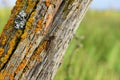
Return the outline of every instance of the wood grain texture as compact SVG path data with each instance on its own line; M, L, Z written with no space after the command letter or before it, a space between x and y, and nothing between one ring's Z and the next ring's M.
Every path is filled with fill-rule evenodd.
M78 27L91 1L92 0L17 0L16 4L12 11L11 10L11 15L9 20L4 29L0 37L0 80L51 80L53 79L56 72L62 61L63 57L71 39L72 39L73 35ZM27 15L25 16L21 15L21 13ZM16 28L16 24L17 26L19 28Z

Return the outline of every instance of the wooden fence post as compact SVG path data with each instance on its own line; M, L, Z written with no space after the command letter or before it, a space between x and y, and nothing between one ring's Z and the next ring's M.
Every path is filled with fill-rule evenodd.
M72 38L82 19L86 12L91 1L92 0L17 0L15 6L11 12L11 15L7 23L4 28L3 32L0 36L0 80L52 80L57 70L60 65L64 55L69 43Z

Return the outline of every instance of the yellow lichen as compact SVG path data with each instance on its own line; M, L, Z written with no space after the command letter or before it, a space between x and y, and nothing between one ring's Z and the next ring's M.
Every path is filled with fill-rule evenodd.
M19 37L20 36L22 32L19 30L18 30L15 35L9 43L9 48L6 55L0 59L0 61L3 63L0 64L0 68L6 63L12 53L13 50L16 44L17 37Z
M32 0L28 0L28 5L26 9L26 13L29 13L34 7L36 3L34 3L36 2Z
M16 3L16 4L12 11L10 12L13 13L14 12L17 14L23 4L22 4L24 0L17 0ZM15 11L16 11L17 12L15 12Z
M16 35L14 36L19 37L21 36L23 31L21 30L17 30Z
M4 30L6 30L10 27L12 26L10 26L14 19L15 18L11 17L10 18L4 28Z
M27 32L26 32L20 37L23 39L25 39L27 36Z
M0 36L0 43L1 45L5 45L7 38L6 34L3 32Z
M12 14L16 9L18 10L21 4L21 1L23 0L17 0L16 3L16 4L12 10L11 11Z
M9 49L7 54L11 54L13 49L14 49L16 42L17 38L21 36L22 32L21 30L17 30L16 34L15 35L12 39L9 44Z
M32 25L35 19L34 18L35 12L32 12L32 13L26 24L24 32L26 32L32 28Z
M8 59L11 54L13 49L14 49L16 38L15 36L10 42L9 45L9 49L6 55L0 59L0 61L3 63L1 64L0 65L1 68L4 64L5 63L6 63Z
M11 53L14 48L16 40L17 37L15 37L10 41L9 45L10 47L8 51L8 54L12 54Z
M2 48L0 48L0 58L4 52L4 49Z

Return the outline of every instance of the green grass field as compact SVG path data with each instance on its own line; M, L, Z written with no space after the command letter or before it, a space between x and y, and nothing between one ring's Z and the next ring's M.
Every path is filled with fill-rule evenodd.
M77 31L76 36L80 38L79 40L73 39L68 49L64 58L62 66L59 69L56 75L54 80L120 80L120 32L119 34L120 26L120 12L114 11L103 11L105 12L99 11L88 11L78 30ZM10 11L8 10L0 10L0 32L1 32L4 25L7 21ZM77 44L79 43L80 45Z
M0 32L1 32L5 24L6 24L10 14L10 9L0 9Z

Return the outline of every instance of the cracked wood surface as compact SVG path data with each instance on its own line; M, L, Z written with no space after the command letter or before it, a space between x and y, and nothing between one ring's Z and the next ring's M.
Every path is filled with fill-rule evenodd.
M11 14L10 18L5 26L3 31L1 35L0 36L0 80L52 80L56 72L62 61L63 57L71 39L72 39L73 35L78 27L91 1L92 0L17 0L15 6L11 12Z

